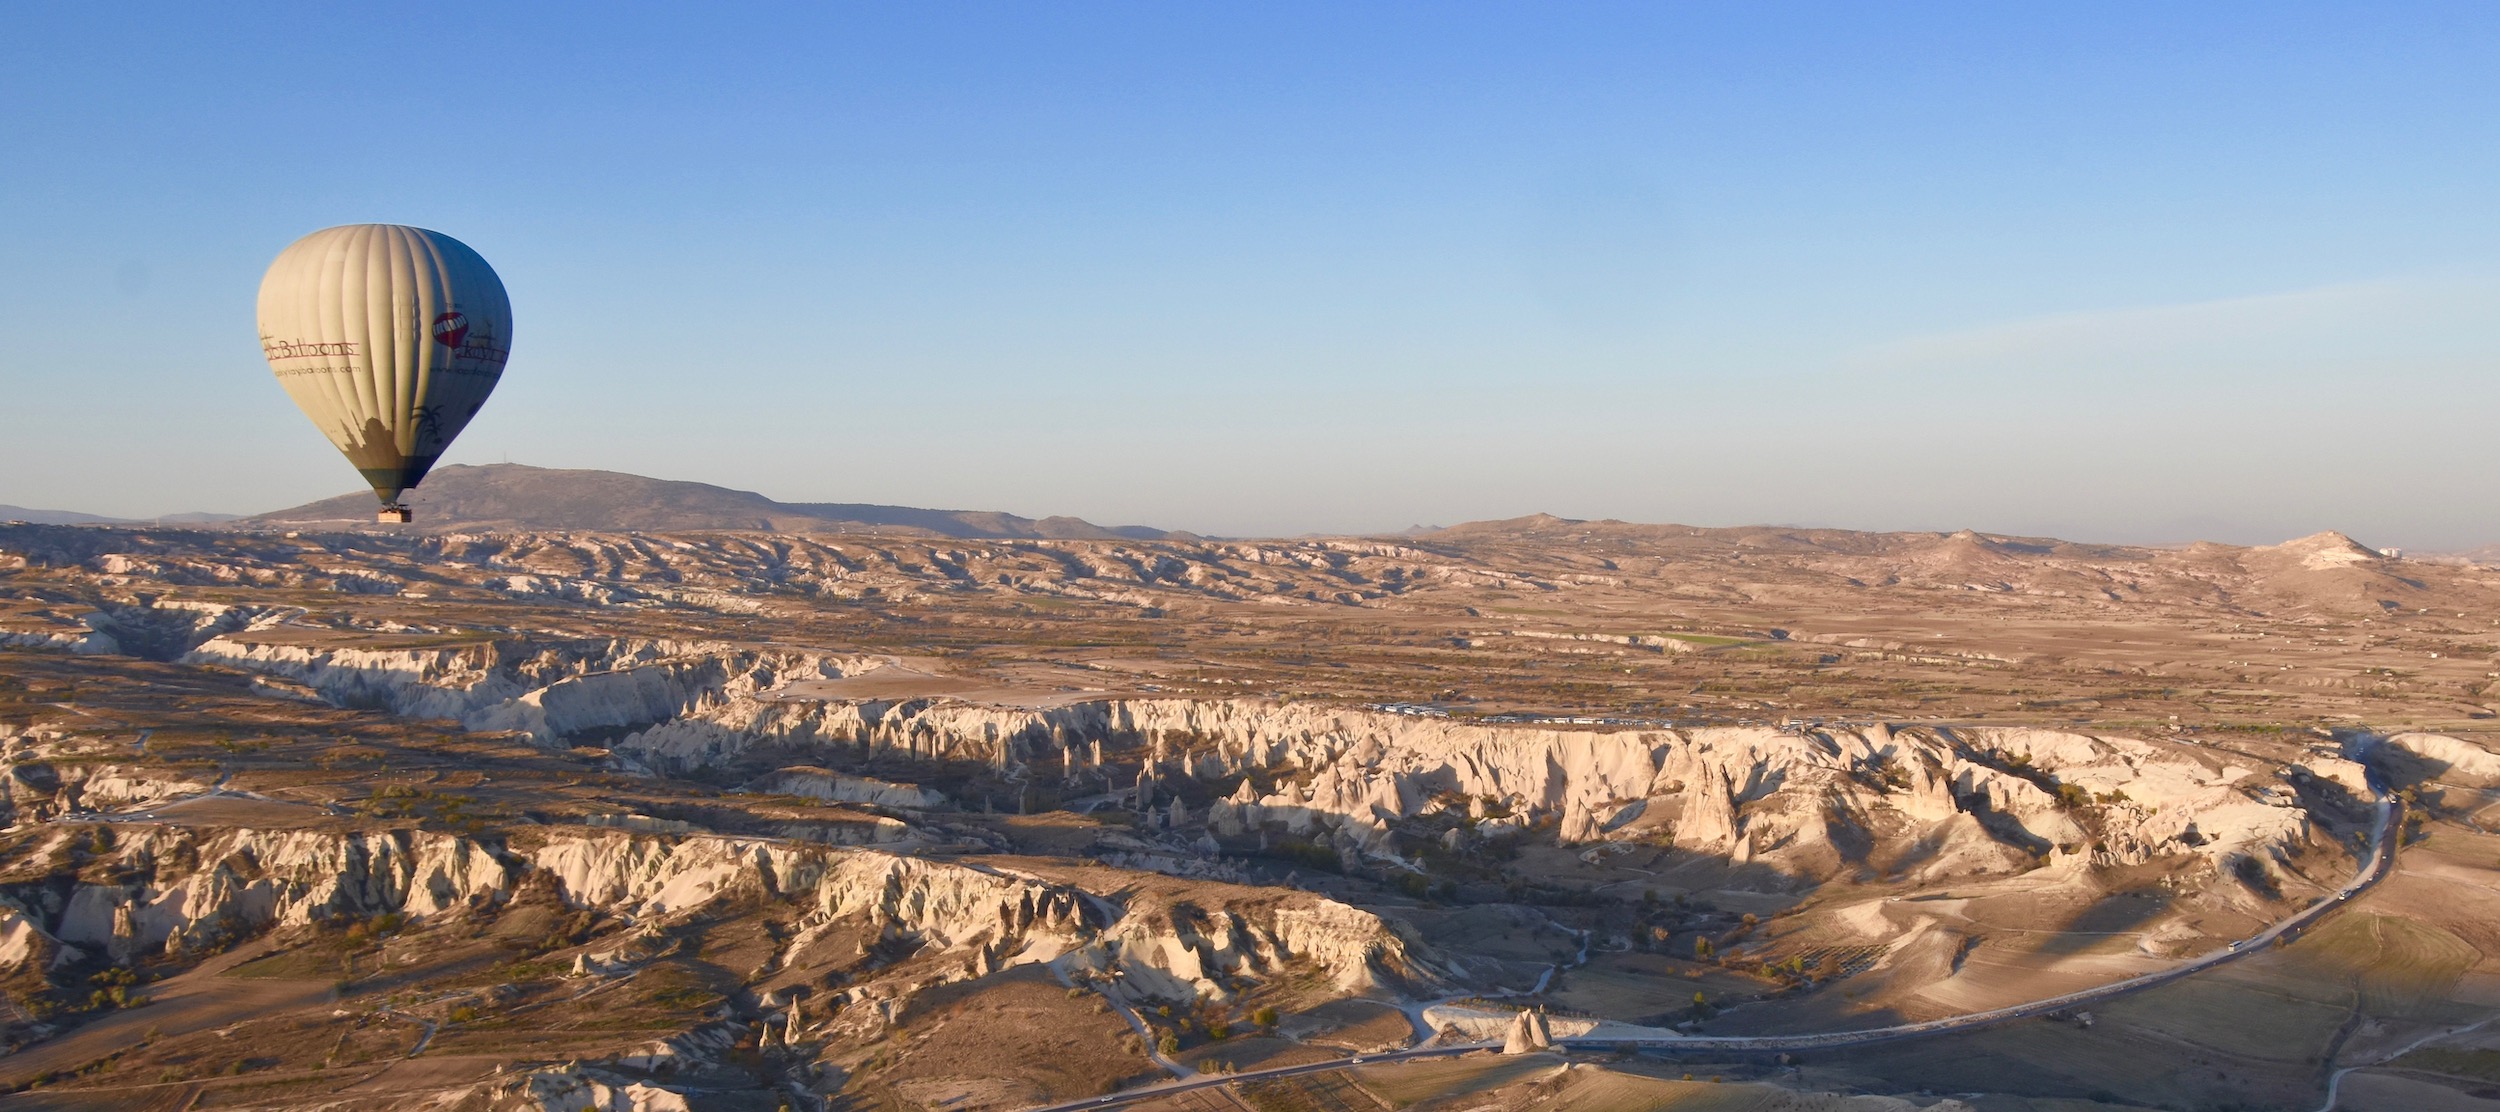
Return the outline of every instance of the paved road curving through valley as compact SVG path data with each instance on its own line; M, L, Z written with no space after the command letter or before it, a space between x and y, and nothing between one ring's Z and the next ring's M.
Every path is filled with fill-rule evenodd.
M1896 1026L1821 1033L1760 1036L1705 1036L1665 1035L1556 1038L1556 1046L1611 1050L1634 1045L1643 1049L1764 1053L1835 1048L1954 1033L2075 1008L2176 981L2265 949L2288 935L2311 926L2387 876L2394 868L2404 809L2399 799L2383 798L2368 860L2353 879L2331 896L2318 901L2245 940L2169 968L2088 989L2001 1008ZM1499 1047L1497 1040L1425 1047L1222 1075L1202 1074L1103 1096L1038 1107L1027 1112L1068 1112L1104 1108L1220 1085L1324 1073L1358 1066L1456 1056Z

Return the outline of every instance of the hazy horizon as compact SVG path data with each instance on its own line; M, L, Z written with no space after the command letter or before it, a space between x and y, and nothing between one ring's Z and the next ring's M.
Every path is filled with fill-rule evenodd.
M2229 537L2189 531L2174 535L2152 534L2129 537L2083 536L1995 529L1972 525L1928 526L1862 526L1800 521L1756 520L1734 521L1662 521L1549 514L1560 519L1704 528L1839 529L1883 533L1950 533L1967 529L1988 535L2151 547L2180 547L2204 541L2251 546L2276 544L2327 532L2351 533L2330 524L2283 537ZM1144 526L1198 534L1215 539L1289 539L1308 536L1375 536L1537 516L1549 511L1534 510L1505 517L1410 523L1349 530L1227 534L1195 529L1185 523L1088 519L1092 524L1109 527ZM169 525L202 523L198 519L245 518L297 508L310 502L280 507L264 507L241 512L191 511L122 519L103 514L104 521L59 524L145 524L160 520ZM975 512L1001 512L1038 520L1052 516L1083 517L1045 508L977 505L914 508ZM899 505L870 499L800 499L777 496L773 491L708 484L728 490L759 495L786 505L820 504ZM0 511L86 514L74 507L28 506L0 502ZM360 500L370 496L366 489L351 489L327 497ZM2485 546L2465 546L2453 549L2420 549L2424 555L2451 554ZM2403 547L2379 543L2367 537L2354 537L2358 542L2384 548ZM673 482L668 476L642 476ZM422 488L415 501L423 503Z
M501 271L515 306L514 356L500 391L443 461L605 469L761 492L778 500L990 509L1242 536L1370 532L1540 513L1633 521L1981 531L2095 541L2272 543L2332 527L2375 545L2454 551L2500 540L2500 213L2500 8L2432 5L1871 9L1842 5L1176 9L1140 6L598 16L451 7L405 13L28 10L0 46L1 133L23 157L0 182L13 233L1 242L0 503L119 516L274 510L353 490L356 476L274 385L252 337L253 291L277 251L314 228L359 220L416 223L462 238Z

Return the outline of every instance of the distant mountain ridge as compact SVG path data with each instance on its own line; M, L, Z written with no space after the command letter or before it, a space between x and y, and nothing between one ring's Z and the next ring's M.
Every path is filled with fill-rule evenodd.
M191 512L146 519L118 518L72 511L44 510L0 504L0 521L20 521L32 524L53 525L139 525L159 523L172 524L211 524L237 520L242 515Z
M1065 515L1034 519L1001 512L950 510L867 504L779 502L757 493L696 482L657 479L609 471L541 468L516 464L442 466L405 497L420 528L615 531L745 530L775 532L911 532L965 538L1104 539L1193 539L1195 535L1143 526L1105 527ZM239 523L265 525L371 521L377 504L370 493L361 491L244 519Z
M55 525L84 524L122 524L122 519L69 511L35 509L4 504L0 504L0 521L22 521L34 524Z
M895 533L970 539L1205 540L1200 534L1137 525L1103 526L1070 516L1029 518L1009 513L850 503L783 503L752 491L609 471L496 464L442 466L405 499L416 511L420 530L615 531L661 532L723 530L798 533ZM1926 564L1985 564L2011 556L2108 557L2165 550L2220 554L2286 573L2390 568L2389 558L2407 554L2414 560L2500 564L2500 543L2464 551L2407 553L2377 549L2332 530L2270 546L2105 544L1973 532L1871 531L1788 525L1712 526L1579 519L1540 514L1361 534L1306 534L1462 542L1547 542L1584 536L1708 546L1727 539L1768 552L1814 549L1868 555L1917 549ZM0 504L0 522L102 526L277 526L372 523L376 502L368 491L361 491L254 516L187 512L143 520Z

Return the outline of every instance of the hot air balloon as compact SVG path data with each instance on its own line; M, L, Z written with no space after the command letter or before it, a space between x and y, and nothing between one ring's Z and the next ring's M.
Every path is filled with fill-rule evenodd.
M478 412L504 372L512 333L509 301L498 276L473 249L443 233L401 225L361 224L328 228L302 237L278 255L260 285L257 314L263 352L282 387L364 477L381 501L380 521L406 523L412 516L398 498L421 481L453 439Z

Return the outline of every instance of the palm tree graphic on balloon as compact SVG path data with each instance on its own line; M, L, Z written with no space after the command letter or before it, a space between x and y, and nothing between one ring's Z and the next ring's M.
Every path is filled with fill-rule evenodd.
M421 446L443 443L441 404L417 406L412 413L416 421L417 444Z

